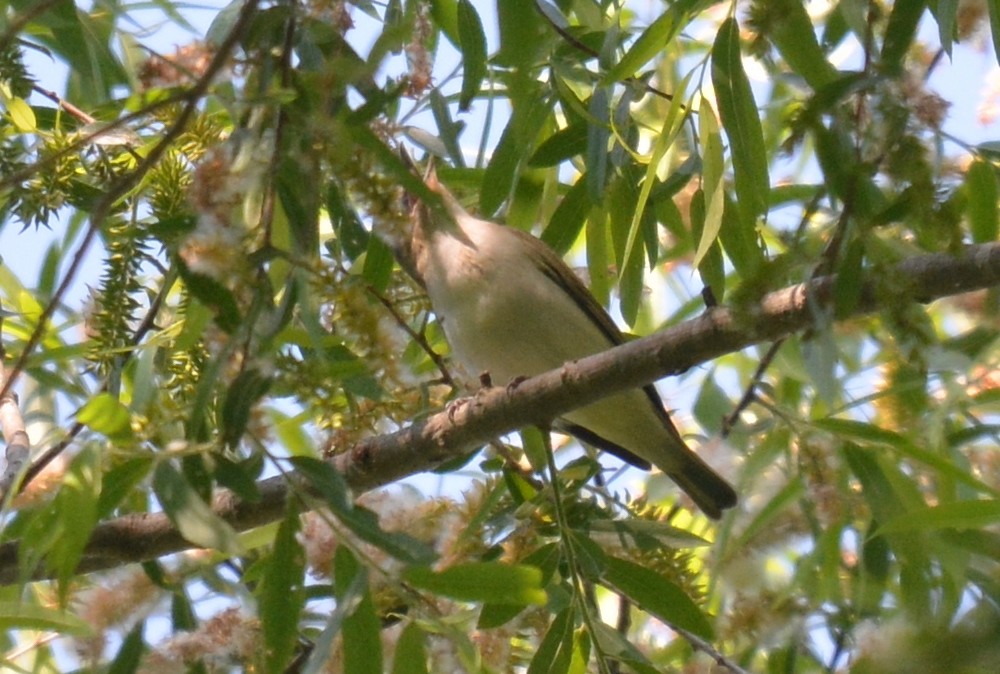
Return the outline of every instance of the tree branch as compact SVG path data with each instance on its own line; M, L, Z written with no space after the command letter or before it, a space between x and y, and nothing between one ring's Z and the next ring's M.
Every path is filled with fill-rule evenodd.
M827 276L765 295L758 303L738 308L719 307L682 324L523 381L516 386L487 388L456 409L435 414L396 433L366 439L330 460L356 492L367 491L432 468L449 459L486 443L491 439L527 425L540 424L606 396L653 381L760 342L774 340L812 326L819 311L832 310L836 276ZM878 278L893 280L891 293L873 280L866 281L853 315L860 315L906 301L930 302L935 299L1000 284L1000 242L967 247L960 255L934 254L911 258L881 273ZM146 560L192 547L162 513L142 513L113 519L96 526L77 571L86 573ZM281 518L290 489L308 489L303 479L293 476L268 478L258 483L261 499L255 503L244 502L229 491L220 491L213 500L213 511L241 532ZM0 584L16 583L19 579L18 540L0 544ZM51 573L42 567L30 573L33 578L49 578Z

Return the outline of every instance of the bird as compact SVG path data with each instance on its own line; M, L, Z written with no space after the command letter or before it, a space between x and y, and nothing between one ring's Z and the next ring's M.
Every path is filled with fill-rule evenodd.
M546 244L529 233L472 216L438 178L432 166L424 176L424 182L443 202L435 208L414 201L412 231L405 245L408 270L425 289L450 346L452 356L469 374L488 373L491 381L519 381L623 343L624 334L567 264ZM608 397L565 414L552 426L647 471L654 465L674 481L707 516L715 519L738 502L734 488L688 446L670 419L653 384Z

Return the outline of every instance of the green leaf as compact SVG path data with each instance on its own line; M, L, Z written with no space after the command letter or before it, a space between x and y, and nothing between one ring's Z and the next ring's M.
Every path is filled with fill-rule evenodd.
M377 292L385 292L391 280L394 258L391 249L382 239L376 236L369 237L363 268L363 276Z
M381 625L375 610L370 588L366 582L364 590L360 600L344 621L342 626L344 657L343 671L360 674L382 674L383 670L381 635ZM335 558L335 574L338 588L344 587L357 576L367 576L366 570L362 569L353 555L345 546L338 546ZM348 570L352 565L353 573Z
M433 560L436 556L432 549L413 537L400 532L387 532L380 527L377 516L371 511L351 502L349 489L341 474L328 464L322 461L307 457L294 457L288 460L318 494L324 499L326 504L342 523L361 539L378 547L394 557L409 563L426 563Z
M634 208L621 266L622 270L630 268L629 263L635 254L635 248L640 232L647 217L646 208L650 196L657 182L657 172L664 157L680 130L685 116L680 113L684 108L681 102L682 98L679 94L673 97L655 142L650 160L646 167L644 179ZM693 69L680 83L677 88L678 93L686 91L694 73Z
M12 122L19 131L26 133L32 133L36 131L37 123L34 112L28 103L20 97L12 97L7 102L7 108Z
M553 542L542 546L524 558L521 563L539 568L542 573L542 583L543 587L550 582L555 573L561 560L561 552L559 546ZM486 602L481 609L476 629L490 629L498 627L506 623L521 613L525 607L519 604L506 604Z
M537 567L517 564L511 565L494 562L472 562L453 566L437 573L428 567L414 566L403 571L404 580L418 588L462 601L477 602L490 602L500 604L543 605L548 598L541 584L542 572Z
M938 25L938 35L942 48L950 58L952 55L952 47L955 36L955 23L960 0L938 0L930 4L930 8Z
M557 207L548 224L542 232L540 238L551 247L560 255L565 255L570 249L578 238L586 220L587 214L591 206L587 193L587 181L585 176L579 178L565 195Z
M559 130L540 144L529 160L528 165L535 168L542 168L555 166L570 158L586 152L589 132L589 125L582 123L576 123Z
M605 187L607 182L607 172L609 159L608 144L610 137L610 97L611 91L609 87L599 87L594 90L588 110L593 122L587 125L587 143L585 159L586 170L585 175L588 196L593 204L601 204L603 199Z
M701 0L680 0L670 4L666 10L651 24L646 28L621 59L604 76L601 81L602 86L632 77L641 67L661 53L688 24L690 19L704 7L712 3Z
M1000 491L994 489L963 470L952 461L935 453L917 446L901 434L868 423L846 419L828 418L813 422L816 427L826 430L843 438L890 446L902 455L922 463L959 483L967 485L978 491L996 497L1000 497Z
M431 0L431 10L435 25L439 27L453 44L460 47L461 41L459 36L458 15L458 8L456 0Z
M574 612L572 607L567 607L558 613L550 624L529 665L527 674L563 674L568 671L572 659L574 623L573 625Z
M153 458L145 456L129 459L113 467L104 474L97 509L98 518L106 517L131 493L133 489L143 481L149 473L153 465Z
M127 407L118 401L116 397L108 393L99 393L87 402L77 414L77 420L95 431L104 435L113 440L128 440L134 437L131 426L131 415Z
M964 186L968 203L969 220L974 242L979 243L995 241L1000 233L1000 219L998 219L998 200L999 198L996 170L992 164L978 159L972 163L967 172Z
M217 550L229 554L239 554L241 550L237 535L230 525L215 514L177 469L169 461L161 461L156 468L153 477L153 489L165 513L186 540L198 546Z
M754 220L747 221L743 218L743 214L728 192L724 196L723 217L719 237L720 242L738 274L745 280L752 280L766 262L765 251L757 235L756 224Z
M927 531L943 529L956 529L961 530L985 528L996 524L1000 519L1000 499L957 501L910 510L885 522L877 531L875 535L918 531Z
M627 560L611 556L606 556L603 576L604 580L631 600L643 610L663 621L709 640L713 639L713 631L709 620L681 588L658 573Z
M295 499L288 499L286 512L275 537L271 553L266 561L266 569L258 589L260 619L266 655L267 671L283 671L290 661L295 648L298 632L298 617L304 605L303 583L304 579L304 553L297 537L299 529L299 514Z
M525 92L525 96L535 97L532 105L515 108L497 146L483 175L480 190L480 209L483 215L488 217L494 214L509 196L517 169L523 159L530 155L530 150L545 124L545 120L551 113L551 99L543 95L540 88L536 86L533 90Z
M468 109L472 100L479 92L482 81L486 73L487 46L482 24L477 12L469 0L458 0L457 15L459 42L463 58L463 76L461 92L459 99L459 110L464 112Z
M709 244L706 254L697 268L704 284L710 290L717 301L721 301L725 290L725 278L724 263L721 249L718 242L714 241ZM705 220L705 194L700 188L694 194L690 203L690 212L691 234L695 239L700 241L704 238Z
M146 624L140 620L129 632L123 640L118 652L108 668L105 674L132 674L137 671L142 662L143 656L146 650L143 637Z
M627 518L620 520L597 519L590 521L588 527L590 532L606 532L629 536L635 541L636 545L644 549L650 549L667 546L675 548L682 548L701 547L710 545L710 541L689 531L674 526L665 521ZM525 561L531 559L530 555Z
M995 56L999 65L1000 63L1000 5L995 2L986 2L989 12L992 41Z
M227 333L232 334L239 326L242 320L239 306L230 290L219 281L206 275L190 271L185 264L181 263L178 267L180 275L191 294L207 307L213 310L216 323Z
M881 54L881 65L885 72L892 76L900 74L903 60L915 37L920 19L927 4L922 0L909 0L894 3L887 26Z
M768 165L760 117L747 76L743 67L740 48L739 27L735 19L729 17L719 29L712 51L712 80L718 102L723 125L729 138L737 194L744 227L753 232L756 217L764 213L768 204L769 180Z
M60 595L64 598L69 588L69 581L75 572L92 532L98 521L98 498L101 490L102 476L99 453L91 446L86 446L71 462L68 469L61 479L61 486L52 507L57 516L58 534L47 561L59 580Z
M70 613L29 603L25 601L0 601L0 630L27 630L50 631L63 634L84 637L91 636L94 632L93 627L86 621Z
M426 644L426 636L423 630L416 624L411 622L404 629L396 643L393 662L392 674L428 674Z
M768 15L773 20L770 26L769 36L781 55L795 73L802 77L814 90L822 87L837 76L837 71L826 59L825 55L816 38L813 23L801 0L770 0L767 5Z
M548 45L548 36L552 33L547 33L540 16L535 10L534 0L506 0L496 3L497 19L500 35L498 52L494 58L497 64L529 71L539 55Z
M341 631L345 619L353 612L368 590L367 574L363 572L354 573L349 585L344 578L339 577L336 607L330 615L322 632L314 640L313 651L302 670L302 674L319 674L325 671L333 649L334 639ZM343 556L351 554L341 545L335 556L335 569L340 572L344 567Z
M594 638L598 650L607 656L628 665L633 670L639 674L662 674L661 670L654 666L644 654L623 635L613 627L601 621L597 621L594 625Z
M228 446L233 447L237 446L245 431L250 419L253 406L266 394L272 384L272 379L253 367L239 373L227 390L221 417L222 422L221 427L222 439Z
M718 237L721 227L725 201L725 187L723 179L724 158L720 131L716 116L707 99L703 98L699 113L699 130L702 149L702 191L704 195L705 213L693 265L699 266Z

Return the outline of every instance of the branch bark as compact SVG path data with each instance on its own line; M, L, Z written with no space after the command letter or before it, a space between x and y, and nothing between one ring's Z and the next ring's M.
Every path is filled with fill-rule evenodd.
M772 340L817 325L817 317L827 315L833 304L836 276L827 276L770 293L751 306L715 308L692 320L524 381L514 387L486 388L455 410L437 413L398 432L367 439L330 460L357 494L435 467L498 436L531 424L540 424L613 393L639 386L757 343ZM1000 284L1000 242L967 247L959 256L939 254L912 257L864 283L853 317L906 301L929 302L939 298ZM77 571L87 573L147 560L192 547L162 513L123 516L96 526ZM292 489L308 489L304 481L294 475L264 479L258 485L262 500L249 504L228 491L220 491L212 501L213 511L241 532L279 519ZM0 585L21 581L18 560L18 540L0 544ZM36 569L28 575L36 579L51 577L45 568ZM877 281L891 278L891 290Z

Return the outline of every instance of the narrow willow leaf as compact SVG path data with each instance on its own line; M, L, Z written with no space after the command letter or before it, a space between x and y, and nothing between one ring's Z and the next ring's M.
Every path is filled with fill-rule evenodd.
M563 674L568 671L572 659L573 641L573 624L574 612L572 607L567 607L560 612L550 624L529 665L527 674Z
M983 493L1000 498L999 491L979 480L947 458L917 446L911 441L899 433L864 422L845 419L829 418L815 421L813 425L845 438L890 446L902 455L926 465L943 475Z
M426 634L414 623L410 623L404 629L395 645L392 674L429 674L427 663Z
M12 97L6 102L8 113L12 122L19 131L26 133L32 133L36 131L37 123L34 112L28 103L23 99L19 97Z
M888 521L879 528L876 534L886 534L917 531L928 531L942 529L979 529L994 525L1000 520L1000 499L985 500L955 501L911 510Z
M482 23L475 9L469 0L458 0L457 15L459 42L463 58L463 77L461 91L459 99L459 110L464 112L468 109L472 100L479 92L482 81L486 74L487 46Z
M403 579L415 587L463 601L532 605L543 605L548 598L541 584L542 572L534 566L504 564L497 562L477 562L455 565L437 573L427 567L413 566L404 571Z
M881 54L882 67L889 75L898 75L901 70L903 60L914 40L920 19L927 4L922 0L909 0L894 3L887 26Z
M680 587L656 572L627 560L611 556L605 558L604 580L635 603L643 610L671 625L678 627L708 640L713 639L713 630L707 618L693 601Z
M153 459L147 455L128 459L116 465L104 474L97 508L98 518L107 517L146 477L150 472L153 466Z
M529 106L522 106L515 109L507 125L483 175L480 191L480 210L486 218L496 212L510 193L518 166L528 153L544 127L551 112L551 100L543 98ZM526 96L541 96L540 90L524 92Z
M587 193L587 182L585 176L581 176L561 200L548 224L539 237L561 256L566 254L578 238L586 220L587 214L591 206Z
M370 586L366 583L361 597L351 613L345 619L342 626L344 657L344 671L359 674L381 674L383 670L381 636L381 624L375 611ZM340 546L337 551L335 561L335 569L338 588L360 575L368 575L345 546ZM355 566L348 579L342 578L344 566ZM344 564L345 558L350 558L350 563Z
M523 605L486 602L483 606L477 622L477 629L492 629L505 624L525 610ZM539 568L542 572L542 586L548 585L556 570L562 558L558 544L550 543L543 546L524 558L522 563Z
M227 390L225 400L222 408L221 423L222 439L231 447L235 447L241 439L250 420L252 410L254 406L269 390L272 379L254 368L249 368L238 374Z
M673 97L654 145L645 174L633 215L624 254L622 269L626 268L634 253L635 244L642 226L643 219L650 194L656 182L658 168L666 153L671 146L682 126L684 117L681 113L683 109L682 95L678 94ZM686 92L694 71L687 74L678 86L677 92Z
M837 71L828 61L816 38L813 25L804 5L800 0L771 0L768 4L768 14L774 19L769 35L781 55L795 73L802 77L813 89L818 89L836 77Z
M942 48L950 58L952 55L952 47L955 36L956 17L960 0L936 0L938 1L930 4L930 8L938 25L938 35Z
M383 240L376 236L372 236L368 240L362 274L365 279L379 292L385 291L391 279L394 259L391 249Z
M671 4L654 22L648 26L626 52L622 59L605 74L601 81L602 85L620 81L633 76L645 64L662 52L688 23L690 18L710 3L703 0L680 0Z
M30 630L49 631L83 637L93 635L93 627L86 621L70 613L60 610L30 603L26 601L0 601L0 629L7 630Z
M541 168L555 166L572 157L584 153L587 147L588 133L588 124L578 123L566 127L553 134L540 144L528 162L529 166Z
M288 665L295 647L298 633L298 617L304 605L304 597L302 589L304 570L304 554L297 536L299 528L299 513L294 499L290 499L283 519L276 534L263 578L258 588L259 608L268 671L281 671Z
M98 520L98 500L102 484L102 474L99 454L93 446L87 446L73 459L61 480L61 486L52 506L58 517L59 533L47 560L56 573L59 583L60 595L69 590L69 584Z
M729 193L724 194L723 220L720 229L719 240L737 273L744 279L752 279L766 262L765 253L757 234L756 225L754 219L748 222L743 218L744 214Z
M1000 63L1000 5L995 2L986 2L989 12L992 41L995 56L999 65Z
M707 251L697 268L705 286L709 288L717 301L722 301L725 285L725 276L724 263L721 248L717 242L713 241L708 246ZM705 197L702 189L697 189L693 196L690 205L690 213L691 233L695 240L702 241L705 224Z
M720 115L730 143L736 191L743 216L743 226L753 231L756 218L765 212L768 204L769 180L768 166L760 117L742 61L739 37L739 26L734 18L728 18L719 29L712 51L712 80L718 102Z
M143 656L146 650L143 636L146 624L140 620L129 632L123 641L105 674L131 674L137 671L142 662Z
M535 63L542 50L546 48L551 37L551 31L546 31L542 18L536 10L534 0L505 0L496 4L498 26L500 35L498 52L494 57L497 64L525 70L529 70Z
M89 400L80 410L77 415L77 420L93 430L115 440L126 440L133 437L131 426L131 415L127 407L120 402L116 397L108 393L100 393Z
M998 200L999 198L996 170L992 164L986 161L976 160L969 168L966 175L965 188L967 199L970 225L974 242L979 243L995 241L1000 233L1000 219L998 219Z
M307 457L293 457L289 461L320 495L337 518L356 535L363 540L377 546L392 556L409 563L428 563L436 557L434 551L418 540L402 532L388 532L381 528L375 513L351 502L349 489L343 477L330 465L322 461Z
M702 151L702 190L704 194L705 212L704 220L693 263L694 267L699 265L717 239L721 228L725 201L724 197L725 191L723 176L724 161L720 130L714 111L706 99L702 99L699 114L699 128Z
M588 110L593 122L587 125L587 143L585 159L587 187L587 192L593 205L602 203L606 183L609 157L608 144L610 137L610 89L606 87L599 87L594 90Z
M305 665L301 670L302 674L319 674L326 671L334 645L334 639L342 630L344 620L352 613L361 601L367 589L366 573L357 573L347 587L342 591L338 591L336 607L327 619L327 623L320 635L314 639L312 652Z
M633 670L639 674L662 674L662 670L653 665L646 656L618 631L602 621L597 621L594 625L594 638L598 651L608 657L626 664Z
M161 461L153 473L153 489L166 514L187 541L203 547L217 550L230 554L238 554L241 548L236 533L229 524L217 516L176 468L169 461Z

